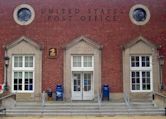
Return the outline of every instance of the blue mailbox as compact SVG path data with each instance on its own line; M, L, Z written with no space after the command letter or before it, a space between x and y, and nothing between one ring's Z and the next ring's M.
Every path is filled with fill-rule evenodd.
M55 94L56 92L56 100L60 100L59 99L63 100L63 89L62 85L58 84L56 87Z
M108 85L106 84L105 83L102 87L102 100L106 99L109 100L109 96L110 90Z

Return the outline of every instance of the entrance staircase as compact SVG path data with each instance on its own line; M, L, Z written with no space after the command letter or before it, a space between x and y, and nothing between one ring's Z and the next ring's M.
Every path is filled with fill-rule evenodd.
M126 103L122 102L103 102L99 103L95 102L69 102L57 101L55 102L47 102L43 105L40 104L42 103L32 102L17 102L14 107L6 110L6 115L9 116L18 116L37 115L66 115L70 116L79 115L89 115L102 116L121 115L163 115L165 114L165 110L162 108L155 107L153 103L151 102L130 102L130 105L126 105Z

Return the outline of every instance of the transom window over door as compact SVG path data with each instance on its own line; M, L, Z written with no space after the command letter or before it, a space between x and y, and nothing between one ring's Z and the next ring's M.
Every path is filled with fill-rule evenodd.
M70 64L72 64L71 68L72 66L72 71L80 71L78 70L82 71L86 70L84 71L88 70L86 71L92 71L94 67L94 63L93 65L94 61L92 60L94 60L92 55L73 55L72 58L72 63Z
M34 90L34 56L32 55L14 55L12 61L13 66L12 67L13 76L12 80L13 84L12 86L13 92L33 92Z
M86 70L91 71L89 70L93 70L93 65L94 61L93 60L93 56L91 55L75 55L73 56L72 57L72 64L71 62L72 66L71 65L72 69L73 70L77 70L77 72L80 68L81 71Z
M134 56L134 55L130 57L130 71L131 87L131 91L136 92L143 92L152 91L152 61L151 56Z

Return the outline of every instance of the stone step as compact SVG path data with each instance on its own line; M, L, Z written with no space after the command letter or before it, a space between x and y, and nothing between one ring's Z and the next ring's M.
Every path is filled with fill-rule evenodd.
M153 108L140 108L136 109L138 108L134 108L126 109L128 108L120 109L115 108L109 109L95 108L92 109L94 110L90 109L84 109L80 108L76 110L72 109L73 108L69 109L57 109L43 108L44 109L41 108L37 109L39 108L34 109L30 109L26 108L22 109L12 108L14 109L7 109L7 113L8 112L14 111L12 112L16 111L14 112L18 111L22 112L20 111L27 111L31 112L44 110L45 111L74 111L72 112L77 111L93 111L93 110L97 111L95 110L99 111L97 110L102 111L161 111L165 109Z
M68 110L72 110L70 109L75 110L80 110L78 109L86 110L99 109L99 108L103 110L108 110L117 109L118 110L127 109L127 107L44 107L44 109L57 110L66 110L64 109ZM16 107L11 109L18 110L24 110L25 109L30 110L34 109L32 110L42 109L42 107L25 107L27 108L20 107ZM149 106L150 107L128 107L131 109L148 109L146 108L151 109L157 109L157 107L153 107Z
M40 115L45 115L52 116L50 115L56 116L60 115L59 116L75 115L79 116L80 115L87 115L91 116L89 115L98 116L105 116L109 115L107 116L116 115L164 115L164 111L159 111L161 112L92 112L94 113L90 112L84 112L86 113L82 112L81 113L75 112L70 113L72 112L57 112L59 113L51 112L46 112L42 113L42 112L26 113L27 112L23 113L7 113L7 116L25 116L30 115L28 116L33 115L37 115L35 116Z
M126 109L127 108L126 104L124 107L124 105L120 106L101 106L103 105L99 106L98 105L96 106L44 106L45 109L92 109L96 108L107 109ZM43 107L41 106L18 106L14 107L14 109L39 109ZM148 106L144 105L138 105L136 106L130 105L130 108L137 108L135 109L140 108L144 108L142 109L147 108L157 108L152 105L146 105Z
M45 103L46 106L68 106L72 105L77 106L92 106L99 105L99 103ZM16 106L39 106L42 104L40 103L33 103L23 102L25 103L21 102L23 103L16 103ZM115 106L118 105L116 106L121 105L127 105L124 103L101 103L101 105L110 106Z
M53 104L58 105L64 105L68 104L66 105L73 103L71 104L80 105L90 104L91 105L98 104L98 102L94 101L96 102L92 101L94 102L85 101L87 102L79 101L81 102L73 101L67 101L69 102L63 101L46 101L46 105L47 104L55 105ZM107 101L101 101L101 104L109 105L110 104L114 104L112 105L116 104L114 105L119 104L125 104L125 102L121 102ZM38 104L42 103L40 101L38 102L25 102L21 101L23 102L16 102L16 104L24 104L22 105L27 104ZM146 101L142 102L138 101L131 101L130 103L145 104L150 104L153 102L151 101Z
M136 115L134 114L143 115L153 115L151 114L160 115L164 115L165 112L164 109L160 109L154 106L152 102L132 102L130 103L130 107L127 107L125 103L116 103L106 102L108 103L102 102L99 107L99 103L91 103L87 102L81 103L65 103L67 102L61 103L63 102L57 103L45 103L45 105L42 109L41 103L32 102L28 103L23 102L19 103L17 102L15 107L11 109L7 109L7 115L49 115Z
M122 111L102 112L97 111L87 112L82 112L84 111L80 112L65 112L67 111L63 112L57 112L46 111L42 112L27 112L29 113L25 112L7 112L7 116L17 116L22 115L26 116L35 115L96 115L94 116L100 115L104 116L109 115L164 115L164 111L149 111L151 112L147 111L144 111L140 112L136 111L132 112L134 111L123 111L122 113Z
M107 110L116 109L126 109L127 107L127 106L123 104L119 105L121 104L116 105L112 106L114 105L109 105L101 104L100 106L96 104L97 105L74 105L76 104L72 105L59 105L61 104L55 105L56 104L52 105L48 104L43 107L46 109L59 110L70 109L77 110L82 109L86 110L87 108L87 110L92 109L96 109L100 108L101 109L106 109L104 110L109 109ZM20 104L15 106L14 109L22 109L20 110L27 109L41 109L42 107L43 106L36 104L37 105L33 104L35 105L30 104L32 103L28 104L29 103L25 104L26 103L22 104L20 106ZM147 104L137 103L132 103L130 106L131 110L132 109L136 108L134 109L144 108L142 109L149 108L155 108L152 103Z
M75 103L72 103L58 104L45 103L45 106L48 107L71 107L69 106L76 107L81 107L79 106L84 107L90 107L99 106L99 105L103 107L116 107L120 106L120 107L124 106L125 108L126 104L124 103L114 103L116 104L112 103L106 103L108 104L102 103L100 104L96 103L92 104L88 103L83 104L85 103L77 103L79 104ZM16 103L16 105L14 106L19 107L35 107L43 105L40 103ZM136 103L130 103L130 105L135 106L149 106L153 107L155 105L152 103L138 103L134 102Z
M137 102L131 102L130 105L145 105L143 106L150 105L155 105L151 102L147 103L149 102L145 103Z
M98 110L100 109L88 110L80 110L82 109L78 110L51 110L45 109L41 110L43 109L33 110L25 109L23 110L7 110L7 114L25 114L30 115L36 113L56 113L54 114L60 113L58 114L63 113L77 113L78 115L81 114L86 114L97 113L95 114L100 113L115 113L113 114L122 113L138 114L146 114L144 113L149 114L156 113L161 114L159 113L164 114L164 109L127 109L119 110L115 109L111 110L100 110L102 109Z

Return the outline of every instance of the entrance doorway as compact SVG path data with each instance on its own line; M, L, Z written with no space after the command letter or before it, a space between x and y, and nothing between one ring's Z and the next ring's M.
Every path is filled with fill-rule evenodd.
M72 72L72 89L71 87L72 91L72 100L92 100L94 95L93 88L93 72Z

